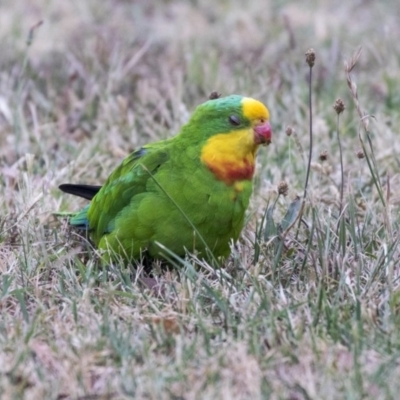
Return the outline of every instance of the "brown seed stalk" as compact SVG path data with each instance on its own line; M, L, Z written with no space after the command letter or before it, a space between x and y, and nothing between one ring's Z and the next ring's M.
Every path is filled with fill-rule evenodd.
M339 128L340 115L345 109L345 104L340 98L335 101L335 103L333 107L337 114L337 138L339 147L340 159L341 176L340 191L340 199L339 216L341 216L343 208L344 188L344 176L343 157L341 141L340 137Z

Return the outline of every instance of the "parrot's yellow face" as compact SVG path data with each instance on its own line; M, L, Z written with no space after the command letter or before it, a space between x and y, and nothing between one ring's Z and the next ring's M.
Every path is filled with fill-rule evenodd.
M270 144L272 135L272 131L269 122L269 112L265 105L259 101L251 98L244 97L241 101L241 114L235 113L229 116L229 120L232 126L232 130L228 132L216 134L208 139L202 150L201 159L216 176L219 179L228 184L232 184L238 181L252 178L254 171L256 150L260 144Z
M265 105L259 101L251 98L243 97L242 102L243 116L251 122L251 126L254 132L254 137L256 144L269 144L271 141L272 131L269 122L269 112Z

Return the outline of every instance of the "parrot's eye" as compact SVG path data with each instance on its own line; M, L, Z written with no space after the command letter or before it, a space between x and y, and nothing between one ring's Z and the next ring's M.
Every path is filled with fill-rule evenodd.
M231 115L229 118L229 123L230 121L231 125L235 126L239 126L240 125L240 121L239 117L235 115Z

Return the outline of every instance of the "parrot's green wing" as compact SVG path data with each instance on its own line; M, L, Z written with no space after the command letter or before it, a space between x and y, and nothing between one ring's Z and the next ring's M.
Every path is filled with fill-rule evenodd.
M87 211L87 217L93 240L98 243L103 235L113 231L116 217L120 213L128 206L135 195L145 192L147 182L157 171L160 166L168 160L169 156L164 142L159 142L156 144L145 146L135 151L123 161L120 165L110 176L105 184L96 195L91 202Z

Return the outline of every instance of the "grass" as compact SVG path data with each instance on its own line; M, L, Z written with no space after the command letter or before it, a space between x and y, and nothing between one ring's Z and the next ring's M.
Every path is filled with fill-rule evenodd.
M276 2L250 1L245 7L238 1L111 1L62 2L17 0L0 5L0 379L0 397L35 399L120 399L132 397L154 399L230 398L313 399L394 399L398 397L400 343L399 236L400 172L398 131L400 112L399 28L396 17L397 2L361 2L336 6L327 0L306 2L284 1ZM140 144L174 135L196 105L204 101L212 90L225 94L238 93L258 98L269 106L274 134L272 146L259 151L254 193L242 236L221 271L196 260L174 260L177 268L162 275L164 294L157 295L140 285L140 269L115 266L108 269L99 268L95 250L53 213L77 209L85 203L62 193L56 187L63 182L102 183L119 161ZM301 224L294 223L295 197L303 194L309 160L311 169ZM309 69L304 54L311 46L317 54L311 80L312 110L309 105ZM312 160L308 158L310 112L312 112L313 144ZM333 106L339 97L347 108L338 116ZM288 196L277 193L282 180L288 184Z

